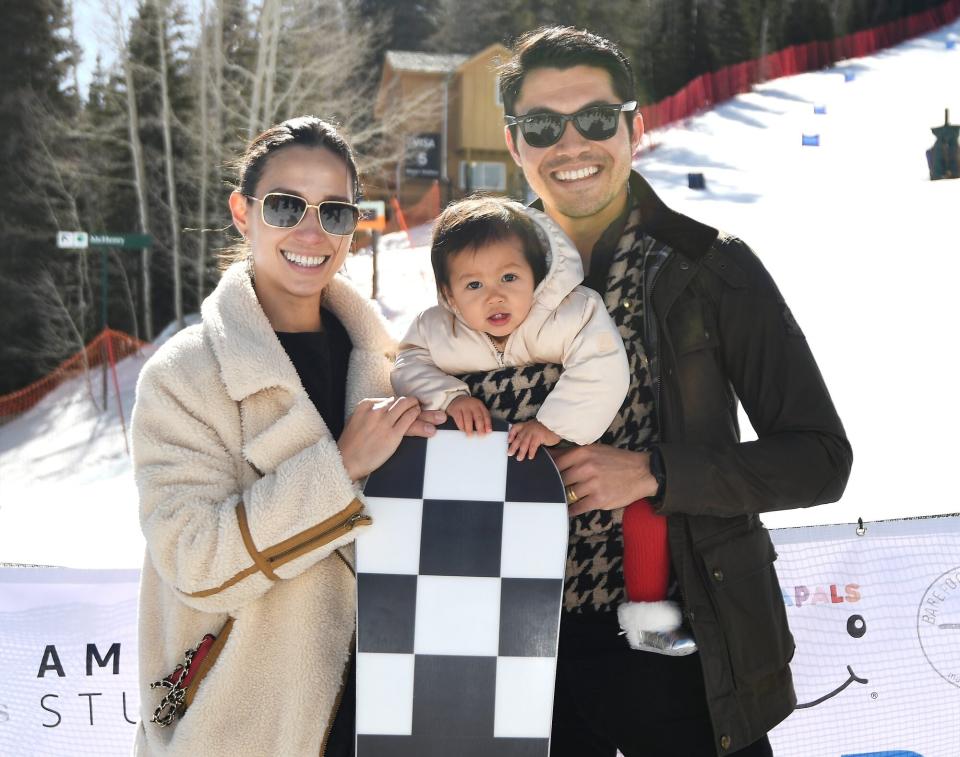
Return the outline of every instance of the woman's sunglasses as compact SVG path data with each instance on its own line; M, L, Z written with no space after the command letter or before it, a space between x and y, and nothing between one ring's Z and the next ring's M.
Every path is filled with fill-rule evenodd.
M569 115L545 112L516 117L507 115L503 118L508 126L519 126L520 131L528 145L537 148L544 148L555 144L560 140L567 121L572 122L577 131L588 140L603 141L612 138L617 132L620 120L620 113L634 111L637 107L637 101L630 101L620 104L610 104L591 106Z
M341 201L330 200L315 204L308 203L304 198L294 195L272 191L261 199L247 194L248 199L259 201L261 205L262 220L266 225L277 228L294 228L301 222L309 208L316 208L320 225L324 231L331 235L346 236L353 233L359 221L360 211L357 205Z

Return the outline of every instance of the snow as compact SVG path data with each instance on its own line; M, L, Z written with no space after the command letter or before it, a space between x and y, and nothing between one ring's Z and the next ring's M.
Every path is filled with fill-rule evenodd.
M830 70L771 81L704 114L646 137L647 147L635 164L670 206L742 237L757 251L777 282L814 351L854 447L855 462L848 488L840 504L763 515L768 527L844 523L959 512L960 502L952 477L960 415L956 386L957 351L950 324L957 324L955 287L960 277L960 229L953 213L960 211L960 181L929 182L924 152L934 143L930 128L942 123L944 107L960 119L960 49L947 50L945 41L960 31L960 22L869 58L844 62ZM29 412L0 428L0 563L24 563L86 568L138 568L144 551L136 515L136 493L111 382L109 410L98 412L82 378L64 384ZM429 228L419 227L406 234L385 235L380 246L378 302L398 337L416 313L436 301L429 261ZM138 371L154 348L118 364L123 415L129 425ZM367 250L349 259L344 272L369 291L373 259ZM707 191L687 189L687 172L703 172ZM802 147L802 134L820 134L820 147ZM94 394L100 402L100 374L92 376ZM826 106L826 115L814 115L814 106Z

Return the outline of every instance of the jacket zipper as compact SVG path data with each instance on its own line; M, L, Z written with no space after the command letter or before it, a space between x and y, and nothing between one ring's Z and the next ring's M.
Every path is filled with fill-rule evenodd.
M361 512L355 512L342 521L307 541L292 547L269 558L269 562L273 563L282 560L285 556L301 550L307 546L320 542L319 546L335 539L359 525L368 525L372 523L372 517Z
M504 367L504 362L503 358L504 352L499 349L496 344L493 340L488 334L484 333L484 335L492 348L499 367L502 368Z

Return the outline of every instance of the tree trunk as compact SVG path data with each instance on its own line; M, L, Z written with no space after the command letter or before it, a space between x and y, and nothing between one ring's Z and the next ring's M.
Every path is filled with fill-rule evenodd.
M163 145L171 232L171 252L173 268L174 304L175 315L178 328L182 329L184 325L183 312L180 252L180 225L177 202L172 143L172 122L173 118L168 86L168 69L166 49L166 0L156 0L158 18L156 35L159 50Z
M274 4L271 0L263 0L259 22L259 30L256 67L252 77L253 81L248 118L247 137L251 140L260 129L264 82L271 41L271 15Z
M132 64L126 40L121 40L121 49L124 62L128 135L134 174L134 185L137 198L140 232L149 235L149 222L143 148L139 133L139 118ZM141 251L143 328L145 339L150 342L153 338L153 326L150 260L151 255L149 247L144 247Z
M270 33L267 57L267 65L264 74L264 98L262 111L263 115L261 122L263 128L280 120L275 112L275 85L280 32L280 14L277 9L277 3L273 2L271 6Z
M207 37L207 23L206 0L201 1L200 32L200 90L199 94L200 116L200 134L201 146L199 173L199 242L196 277L196 301L198 310L204 296L206 264L207 214L207 203L209 170L208 157L209 132L208 95L209 63L207 53L208 42Z

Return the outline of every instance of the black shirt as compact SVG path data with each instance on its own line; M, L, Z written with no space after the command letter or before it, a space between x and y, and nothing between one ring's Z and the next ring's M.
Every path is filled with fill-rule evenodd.
M339 320L329 311L321 310L322 331L316 332L276 332L278 339L292 362L307 393L335 439L341 435L345 421L345 394L348 363L352 347L350 337ZM355 660L351 652L350 666L342 699L329 733L325 753L331 757L350 757L354 756Z
M353 346L350 338L340 321L328 310L321 310L322 330L318 332L276 332L278 339L292 362L305 389L334 438L338 439L343 430L345 419L345 395L348 361Z

